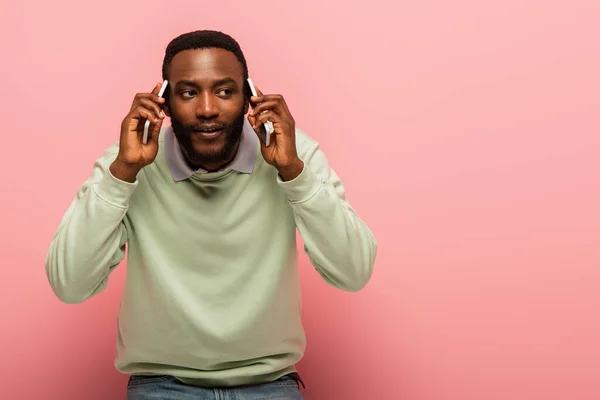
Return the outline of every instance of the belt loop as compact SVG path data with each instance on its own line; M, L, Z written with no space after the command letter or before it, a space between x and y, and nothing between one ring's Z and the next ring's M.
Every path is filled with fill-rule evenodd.
M303 381L298 373L294 372L289 375L295 379L295 380L301 384L302 384L303 388L306 389L306 387Z

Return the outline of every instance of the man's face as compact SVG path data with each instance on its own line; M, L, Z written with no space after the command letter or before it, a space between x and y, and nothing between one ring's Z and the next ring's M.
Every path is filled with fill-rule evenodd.
M236 152L243 126L245 113L249 110L244 94L244 74L242 65L233 53L219 48L181 51L170 62L168 77L169 81L169 102L167 111L171 119L173 130L188 161L192 166L215 170L223 166L232 160Z

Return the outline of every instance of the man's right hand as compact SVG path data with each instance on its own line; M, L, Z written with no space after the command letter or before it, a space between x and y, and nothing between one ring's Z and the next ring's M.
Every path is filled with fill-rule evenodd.
M158 138L163 120L165 116L161 108L166 99L158 97L158 95L162 82L156 85L151 93L138 93L135 97L129 113L124 119L121 125L119 152L115 160L110 167L110 171L115 178L129 182L134 182L137 175L142 168L154 161L158 151ZM142 139L145 121L150 120L147 144L143 144Z

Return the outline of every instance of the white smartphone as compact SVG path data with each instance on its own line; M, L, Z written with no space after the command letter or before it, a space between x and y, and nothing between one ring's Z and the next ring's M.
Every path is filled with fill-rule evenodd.
M262 124L261 128L260 128L264 144L268 147L270 145L270 141L271 133L275 132L274 131L274 128L272 122L268 121L266 121L266 122ZM249 78L247 79L252 95L254 96L258 96L258 95L251 79Z
M148 136L148 132L150 124L150 120L146 120L144 127L143 140L143 144L147 144ZM158 97L163 97L166 88L168 84L168 80L164 80L158 94Z

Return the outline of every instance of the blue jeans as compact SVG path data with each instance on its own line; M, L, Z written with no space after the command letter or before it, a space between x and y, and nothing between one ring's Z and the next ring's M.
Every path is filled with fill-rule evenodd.
M291 375L286 375L273 382L264 384L229 388L204 388L187 385L170 376L131 376L127 388L127 400L303 400L297 379Z

